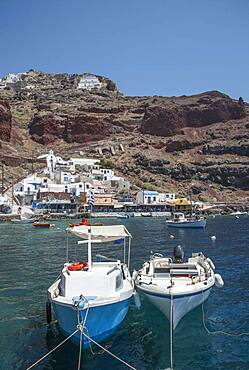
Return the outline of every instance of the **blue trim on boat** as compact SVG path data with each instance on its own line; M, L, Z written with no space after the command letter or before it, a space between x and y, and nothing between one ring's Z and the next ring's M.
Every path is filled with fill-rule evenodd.
M87 329L86 334L97 342L99 342L107 338L115 332L125 318L128 310L131 297L118 302L97 306L89 307L89 310L85 309L80 309L80 319L83 323L87 312L87 316L85 325ZM65 305L52 301L55 314L60 328L65 335L69 335L75 331L78 322L77 315L77 309L72 305ZM72 337L72 341L77 344L79 344L80 333L77 333ZM82 343L84 348L89 348L89 343L87 338L83 337Z
M173 299L178 298L191 297L206 292L214 286L212 284L212 286L204 290L198 291L199 292L194 292L190 294L179 294L177 295L173 294ZM139 286L136 287L141 290L144 294L147 294L152 296L156 296L158 297L170 299L171 297L171 295L169 294L165 294L153 292L145 290L144 290Z

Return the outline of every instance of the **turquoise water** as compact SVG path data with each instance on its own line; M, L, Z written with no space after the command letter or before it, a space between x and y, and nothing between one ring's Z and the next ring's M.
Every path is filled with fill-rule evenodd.
M0 260L1 264L0 277L0 369L8 370L17 369L25 369L63 340L56 324L47 327L45 312L46 290L59 274L66 257L66 240L64 231L68 221L54 221L55 227L49 230L36 230L32 225L0 224L0 245L1 249ZM202 251L214 261L217 271L224 277L225 285L223 289L214 288L205 306L206 324L210 330L223 330L231 332L249 332L249 291L248 287L249 273L249 217L245 216L239 219L228 217L219 217L208 220L207 230L168 230L162 218L143 218L123 220L106 220L102 223L124 223L133 235L132 254L132 268L139 268L151 251L164 253L172 251L173 246L179 244L184 245L187 257L193 251ZM203 327L201 308L197 308L186 316L179 324L174 334L174 370L227 369L249 369L249 337L231 337L219 335L208 335ZM164 316L152 305L142 298L142 308L138 311L132 303L127 317L120 328L104 345L137 369L156 370L169 368L169 325ZM34 369L59 370L77 369L78 358L78 347L68 342L40 364ZM108 369L119 370L127 368L105 353L92 355L90 351L84 351L82 361L82 370L101 370ZM85 247L76 245L76 239L72 236L69 241L72 258L80 256L86 259ZM113 250L96 245L94 251L108 256L115 255L122 256L119 245L114 245ZM210 239L211 235L217 235L215 243ZM169 234L174 234L176 239L170 239Z

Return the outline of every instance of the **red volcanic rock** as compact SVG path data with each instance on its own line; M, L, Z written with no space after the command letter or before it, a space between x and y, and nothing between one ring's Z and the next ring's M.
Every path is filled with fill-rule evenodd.
M58 139L63 137L63 134L65 126L65 120L55 116L51 113L41 115L38 113L33 119L29 126L29 132L33 140L41 144L48 144L52 143Z
M72 117L70 116L62 118L51 113L42 115L38 113L34 118L29 126L29 132L33 140L39 143L44 144L49 144L54 142L59 139L63 139L69 143L74 142L82 143L84 142L95 141L104 139L107 135L107 131L105 126L97 116L85 115L80 115Z
M108 132L106 127L104 123L96 116L86 115L79 115L75 117L68 117L67 121L66 121L64 130L63 135L64 140L68 142L75 142L82 143L92 141L96 141L101 140L107 137Z
M244 105L242 107L238 102L233 100L226 95L218 92L207 92L209 93L200 94L195 96L175 98L175 101L169 100L157 105L147 107L145 113L143 121L140 129L142 133L160 136L171 136L180 133L182 128L189 127L201 127L220 122L225 122L229 120L234 120L242 118L246 116Z
M12 118L9 103L3 100L0 100L0 140L9 142L11 138Z
M179 151L187 149L192 149L190 148L194 147L194 143L184 138L182 139L180 139L172 140L167 143L165 148L166 152L170 152Z

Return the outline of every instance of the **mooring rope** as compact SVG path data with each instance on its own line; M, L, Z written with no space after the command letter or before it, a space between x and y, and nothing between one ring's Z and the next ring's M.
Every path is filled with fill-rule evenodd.
M47 357L53 352L61 346L67 341L74 335L79 331L78 327L74 332L65 339L53 349L30 366L27 368L26 369L26 370L30 370Z
M172 282L171 280L170 295L170 370L173 370L173 295L171 291L172 287Z
M249 336L249 332L235 333L230 332L230 333L218 330L219 331L210 331L207 327L205 321L204 300L204 295L202 291L203 298L202 307L202 319L204 328L209 335L223 335L235 337L245 336Z

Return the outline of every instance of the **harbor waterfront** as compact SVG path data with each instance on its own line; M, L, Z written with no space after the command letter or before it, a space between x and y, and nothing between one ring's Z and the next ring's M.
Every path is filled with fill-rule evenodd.
M47 299L47 288L56 278L66 258L66 235L65 230L69 222L66 218L53 222L55 226L50 229L35 229L31 224L5 223L0 224L1 265L0 308L0 358L1 368L6 370L25 369L60 343L64 339L56 323L47 326L45 307ZM137 269L149 258L151 251L169 255L173 253L173 246L180 245L184 248L186 258L193 252L201 251L212 259L225 284L222 290L214 289L204 305L205 323L210 331L223 331L231 333L249 332L248 306L249 302L248 275L249 255L249 238L248 233L249 217L245 215L238 218L218 216L214 218L208 218L206 229L168 229L165 222L165 217L143 217L124 219L100 220L104 224L124 224L133 235L130 271ZM174 332L174 369L199 369L240 369L244 370L249 369L248 336L209 335L204 329L202 306L187 314L181 321ZM126 318L118 330L107 340L102 343L107 348L137 369L156 370L169 368L169 322L156 308L141 295L141 310L137 309L133 301ZM78 347L69 341L34 368L50 370L76 369L78 362ZM82 369L89 370L125 369L124 365L94 347L95 356L88 350L83 351ZM77 238L69 236L70 259L87 259L87 247L75 244ZM118 244L107 250L96 244L93 248L93 256L98 253L109 257L118 256L122 257L122 249Z

